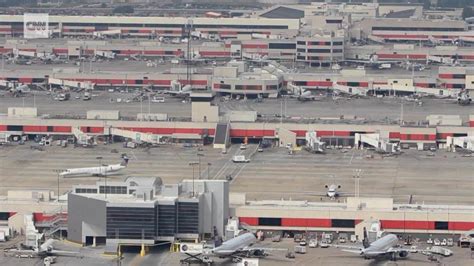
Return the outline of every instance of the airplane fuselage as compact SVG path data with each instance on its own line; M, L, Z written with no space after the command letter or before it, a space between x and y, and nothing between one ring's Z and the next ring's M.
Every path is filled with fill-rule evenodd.
M219 256L229 256L244 249L245 248L255 243L257 239L253 233L246 233L241 235L227 241L223 242L221 246L217 247L212 250L212 254Z
M390 249L397 245L398 243L398 238L397 236L393 234L389 234L371 243L368 247L361 250L361 255L363 255L366 257L376 257L382 255L384 255L390 253Z
M60 172L60 176L64 177L75 176L87 175L90 176L104 176L111 173L119 171L125 168L126 168L126 166L121 164L114 164L116 165L111 165L95 167L81 168L68 169L61 173Z

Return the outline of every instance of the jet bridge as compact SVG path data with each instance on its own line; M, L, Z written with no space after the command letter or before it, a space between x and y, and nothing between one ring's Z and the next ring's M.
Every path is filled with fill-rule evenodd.
M162 143L162 135L158 135L150 133L145 133L128 130L125 130L111 127L109 130L109 134L111 135L118 136L129 139L136 143L143 143L158 144Z
M456 150L461 150L470 152L474 152L474 136L458 137L449 137L448 135L447 140L447 149L453 152L456 152Z
M376 151L386 153L394 153L398 151L399 151L399 147L397 143L390 143L389 140L388 136L388 132L384 132L386 133L376 133L364 134L356 133L355 136L355 143L357 148L362 149L363 149L363 147L367 145L372 147L376 149Z
M52 85L65 86L73 88L81 89L86 90L90 90L94 89L94 84L89 82L82 82L66 80L54 78L49 78L48 80L48 84Z
M317 132L315 131L310 131L306 133L305 137L306 141L306 145L305 149L313 153L324 153L325 149L325 142L321 141L322 140L318 137L317 136Z
M95 141L93 137L81 131L82 130L78 127L72 127L72 132L74 136L76 139L76 143L80 145L84 145L87 146L92 145L96 142Z

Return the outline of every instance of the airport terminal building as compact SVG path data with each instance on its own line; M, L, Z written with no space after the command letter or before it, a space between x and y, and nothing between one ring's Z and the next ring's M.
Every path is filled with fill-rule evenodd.
M93 245L104 242L112 251L116 250L118 244L138 245L143 244L154 244L159 241L190 240L196 240L217 235L223 236L225 225L229 216L229 188L227 180L185 180L178 184L162 184L161 178L153 177L128 177L124 182L111 182L101 181L93 185L77 185L73 187L73 192L68 195L68 239L75 242L88 245Z

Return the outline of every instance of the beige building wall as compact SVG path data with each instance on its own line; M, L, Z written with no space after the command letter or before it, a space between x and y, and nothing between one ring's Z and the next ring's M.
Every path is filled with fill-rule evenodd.
M291 144L291 148L295 148L296 146L296 133L284 128L278 128L279 145L280 147L284 147L287 145Z

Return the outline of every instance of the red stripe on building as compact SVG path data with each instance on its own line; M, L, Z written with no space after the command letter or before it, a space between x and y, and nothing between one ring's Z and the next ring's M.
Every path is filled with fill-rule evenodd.
M317 131L317 136L319 137L323 137L340 136L350 136L350 133L352 132L346 131Z
M381 220L381 225L383 229L415 229L430 230L434 230L435 226L433 221L427 221L399 220Z
M54 132L69 133L72 131L71 127L69 126L54 126L53 129Z
M68 49L66 48L53 48L52 51L53 53L58 54L66 54L68 53Z
M441 73L437 76L440 78L449 79L453 79L453 74L443 74Z
M376 36L388 39L426 39L429 37L426 35L415 35L397 34L374 34L374 36Z
M257 226L258 224L258 218L254 217L239 217L239 222L242 223L246 223L248 225L253 226Z
M7 131L7 125L0 125L0 131Z
M48 132L48 127L46 126L27 125L24 125L23 127L23 131L26 132Z
M31 78L23 78L21 77L17 80L21 83L32 83L33 79Z
M321 86L328 87L332 86L332 81L307 81L306 84L306 86Z
M230 56L230 52L228 51L201 51L199 52L201 56Z
M103 133L104 131L103 127L90 127L84 126L80 128L82 132L87 133Z
M164 55L165 53L165 51L161 50L147 50L143 51L143 54L146 55Z
M416 140L427 141L436 140L436 135L430 134L405 134L401 133L400 136L400 140Z
M281 218L281 226L292 227L331 227L331 219L324 219L304 218Z
M448 222L448 229L451 230L470 230L474 228L474 222Z
M305 130L291 130L292 132L296 133L296 136L299 137L304 137L307 131Z
M389 138L394 139L400 139L400 133L398 132L390 132L389 134Z
M268 44L242 44L242 48L245 49L266 49L268 48Z

